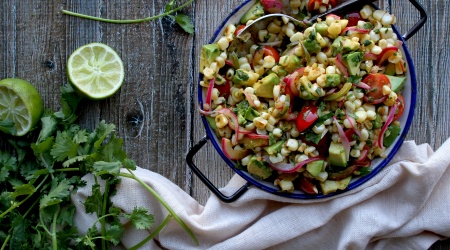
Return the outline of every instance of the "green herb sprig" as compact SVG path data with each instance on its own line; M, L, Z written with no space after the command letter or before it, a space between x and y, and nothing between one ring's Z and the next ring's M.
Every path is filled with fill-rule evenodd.
M125 24L145 22L161 18L166 17L166 16L170 18L183 28L187 33L192 34L194 33L194 26L191 22L188 16L183 14L178 14L172 15L175 13L191 4L195 0L189 0L185 3L175 8L175 0L171 0L170 2L165 5L165 12L160 14L144 18L138 19L127 19L123 20L103 18L89 15L82 14L66 10L62 10L63 13L69 15L87 19L105 22L120 24Z
M77 117L76 110L82 98L68 84L61 87L62 97L61 110L57 112L46 111L38 129L20 138L12 137L0 132L0 140L10 143L10 150L0 150L0 249L109 249L111 244L118 245L125 229L119 220L123 218L128 219L136 229L151 229L154 225L154 216L142 207L135 207L131 213L126 213L114 205L111 199L116 193L116 187L123 178L129 178L138 182L166 208L169 214L164 220L148 237L130 249L138 249L160 232L171 219L175 219L190 236L195 244L199 244L196 237L162 197L133 173L136 168L134 161L128 158L123 148L123 140L115 136L115 126L101 121L91 133L74 123ZM86 174L92 174L95 182L91 187L92 193L84 202L85 212L95 214L98 218L87 231L86 235L79 235L74 223L75 206L71 201L70 197L78 188L86 186L86 182L80 178Z

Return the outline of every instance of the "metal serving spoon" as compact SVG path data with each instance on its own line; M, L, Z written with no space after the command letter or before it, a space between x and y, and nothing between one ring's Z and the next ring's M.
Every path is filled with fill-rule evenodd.
M328 14L332 14L341 13L347 11L351 9L355 9L356 7L364 5L369 4L375 0L348 0L324 13L316 15L306 20L300 20L296 19L291 16L284 14L278 13L265 15L261 17L256 19L251 23L244 28L237 36L236 40L240 40L247 41L251 36L255 36L259 30L264 29L274 18L283 17L290 19L295 24L299 26L303 26L305 28L311 26L317 19L326 17Z

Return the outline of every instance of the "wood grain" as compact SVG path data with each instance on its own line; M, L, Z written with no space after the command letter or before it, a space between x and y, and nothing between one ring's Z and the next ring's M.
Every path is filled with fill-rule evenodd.
M214 1L198 0L182 12L188 15L195 24L195 35L188 35L166 18L143 23L120 25L82 19L62 14L61 9L108 18L123 19L132 19L155 15L164 11L165 1L130 0L126 1L110 0L59 0L45 1L23 0L2 0L0 4L0 78L13 77L24 78L35 85L43 97L46 108L59 110L59 87L67 81L65 67L68 56L79 46L93 42L107 43L121 55L126 68L125 84L116 95L106 100L84 102L79 122L87 129L93 128L102 120L115 124L120 137L124 138L126 151L141 167L149 169L170 179L204 205L211 193L190 171L185 162L186 152L206 134L197 109L198 56L201 46L209 41L216 28L231 10L243 0ZM429 19L425 26L407 42L408 47L414 62L417 75L417 102L414 121L406 139L413 140L418 144L428 143L436 150L450 135L450 89L448 81L450 74L449 38L450 26L448 1L436 0L420 0L427 11ZM195 163L217 187L224 187L234 173L222 160L209 142L196 156ZM404 33L418 20L419 14L407 1L393 1L392 11L398 18L397 28ZM434 249L450 249L450 241L435 244ZM380 0L376 2L381 8L388 8L389 0Z

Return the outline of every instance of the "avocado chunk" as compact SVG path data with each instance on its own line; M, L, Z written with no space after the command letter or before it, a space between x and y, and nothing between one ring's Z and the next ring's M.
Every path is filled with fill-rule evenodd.
M362 52L352 52L343 56L343 61L344 65L347 67L349 75L358 75L360 71L360 67L364 53Z
M259 159L255 156L253 156L250 160L248 165L247 166L247 171L251 174L256 176L262 179L265 179L271 176L272 174L272 170L267 164L265 161L257 160Z
M284 144L285 140L281 140L272 145L264 147L264 150L270 155L274 155L281 151L282 145Z
M391 85L391 90L395 92L396 93L400 93L403 89L405 85L405 81L406 79L405 77L397 76L393 76L387 75L388 79L389 78Z
M327 74L326 76L325 87L334 87L338 86L341 82L341 78L339 74Z
M221 52L219 48L218 44L207 44L202 46L200 61L200 73L203 73L203 71L207 66L208 68L210 64L215 61L215 59L219 56Z
M248 107L246 111L245 112L244 118L245 118L246 120L253 121L253 119L260 116L261 114L257 111L251 107Z
M308 52L312 53L316 53L320 52L321 48L317 41L316 40L306 39L303 43Z
M245 149L254 149L257 147L263 147L268 145L268 140L266 139L251 139L248 137L244 137L243 139L239 140L239 144L242 144Z
M270 74L260 80L253 85L255 92L254 94L259 97L268 98L273 98L273 90L274 86L280 83L280 78L274 73L270 73Z
M243 86L248 87L252 86L256 82L259 77L260 76L256 73L248 71L241 69L237 69L234 76L232 82L237 86L235 87L239 87Z
M337 191L338 190L345 190L348 186L351 180L351 176L348 176L348 177L342 180L338 181L328 180L323 181L325 182L320 182L319 185L323 194L326 195Z
M237 117L238 119L238 123L239 125L243 125L247 123L247 121L243 115L242 114L238 114Z
M288 57L288 61L287 64L283 67L288 73L292 73L293 72L299 68L303 66L302 63L301 59L297 56L295 55L291 55Z
M322 170L324 165L324 160L318 160L316 161L312 161L314 162L307 163L306 168L307 171L315 178L317 177Z
M329 151L329 157L328 159L330 164L334 166L345 167L347 166L347 162L344 146L340 143L331 142L330 144Z
M339 36L333 41L332 46L332 52L333 50L332 56L336 56L338 54L342 52L343 48L342 41L343 43L343 37L341 36Z
M391 63L388 63L386 66L384 74L386 75L390 75L392 76L396 74L395 64Z
M264 15L264 8L262 4L258 1L257 2L257 3L250 8L242 17L240 20L241 25L242 24L246 24L249 20L254 20Z
M300 98L307 100L317 100L321 95L323 91L323 89L319 87L318 86L316 90L313 89L313 85L306 76L302 76L300 79Z
M327 36L328 34L328 27L329 27L325 21L324 21L317 23L315 26L316 31L321 35L323 36Z
M400 133L401 129L400 126L392 125L390 125L385 133L383 140L383 144L386 148L387 147L391 146Z
M381 115L377 113L375 118L372 122L373 128L376 129L381 128L382 126L382 124Z

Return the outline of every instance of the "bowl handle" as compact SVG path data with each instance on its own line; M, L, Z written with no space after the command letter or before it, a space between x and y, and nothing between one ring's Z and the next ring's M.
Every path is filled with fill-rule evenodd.
M209 137L205 136L189 150L186 156L186 161L189 167L212 192L222 201L228 203L233 202L246 192L251 185L249 182L248 182L240 188L233 194L229 196L224 195L215 185L211 183L211 182L197 167L193 162L193 157L206 143Z
M419 11L420 15L420 19L412 28L407 31L407 33L402 36L405 41L406 41L410 38L419 30L420 30L425 23L427 19L427 14L425 10L422 5L415 0L409 0L410 3Z

